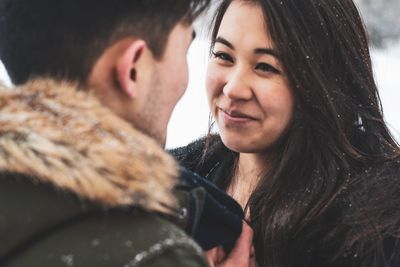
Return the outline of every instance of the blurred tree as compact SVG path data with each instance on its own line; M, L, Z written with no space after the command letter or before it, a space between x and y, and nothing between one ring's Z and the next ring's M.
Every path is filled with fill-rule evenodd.
M400 40L400 0L356 0L357 5L358 4L364 20L370 35L370 40L372 45L380 48L384 48L386 46L391 42L395 41Z

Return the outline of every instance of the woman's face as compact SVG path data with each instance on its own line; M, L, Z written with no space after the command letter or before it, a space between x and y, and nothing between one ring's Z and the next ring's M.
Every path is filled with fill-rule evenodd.
M223 143L233 151L244 153L251 153L264 152L279 139L293 118L294 100L283 67L280 62L272 41L268 34L262 10L257 4L240 1L233 1L226 11L221 23L213 50L213 54L208 66L207 81L208 100L213 115L218 125Z

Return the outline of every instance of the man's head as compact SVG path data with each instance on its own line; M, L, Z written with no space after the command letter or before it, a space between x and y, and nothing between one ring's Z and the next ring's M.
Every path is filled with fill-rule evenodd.
M168 121L173 108L185 90L187 82L187 74L186 53L193 36L191 23L200 12L209 4L209 0L58 0L0 0L0 56L14 84L24 84L28 79L49 77L54 79L75 81L88 88L92 88L101 101L119 115L136 125L140 129L158 139L162 144L165 140L165 134Z

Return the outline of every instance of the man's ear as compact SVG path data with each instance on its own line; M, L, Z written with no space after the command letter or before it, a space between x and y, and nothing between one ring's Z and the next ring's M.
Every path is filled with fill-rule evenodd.
M142 40L134 40L124 51L120 57L117 62L116 69L118 82L122 90L128 97L133 98L136 96L137 86L137 74L138 62L142 56L144 50L146 46L146 42Z

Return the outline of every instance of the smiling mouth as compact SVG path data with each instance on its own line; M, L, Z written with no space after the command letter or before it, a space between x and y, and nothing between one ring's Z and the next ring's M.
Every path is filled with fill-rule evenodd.
M220 111L222 116L225 123L243 123L252 121L256 120L255 118L241 112L232 110L233 111L224 110L226 109L219 108L219 112Z

